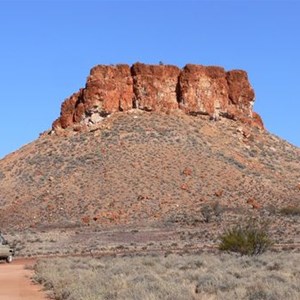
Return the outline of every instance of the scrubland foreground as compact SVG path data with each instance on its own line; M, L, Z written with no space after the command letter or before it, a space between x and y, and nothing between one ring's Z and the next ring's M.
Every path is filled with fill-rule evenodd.
M242 256L224 253L220 254L206 253L187 255L172 254L168 255L157 255L91 258L56 258L39 260L35 267L35 281L44 285L45 289L50 290L53 297L58 300L73 300L120 299L153 300L161 299L165 300L220 299L224 300L241 299L257 300L262 299L283 300L281 299L298 300L300 296L300 253L285 252L279 253L269 252L259 256Z

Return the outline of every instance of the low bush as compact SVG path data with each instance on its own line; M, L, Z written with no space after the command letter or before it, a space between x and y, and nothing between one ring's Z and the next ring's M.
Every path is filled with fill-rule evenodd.
M202 217L205 223L209 223L210 222L214 219L220 220L224 211L224 207L218 201L215 202L209 205L207 204L203 206L202 207L200 211L202 215Z
M300 207L294 206L288 206L286 207L282 207L284 208L280 209L280 213L287 216L293 215L291 216L300 215Z
M258 255L266 251L272 245L272 241L269 236L266 223L256 223L253 221L248 221L242 225L237 225L231 229L227 230L220 236L220 240L219 249L225 251L237 252L243 255Z

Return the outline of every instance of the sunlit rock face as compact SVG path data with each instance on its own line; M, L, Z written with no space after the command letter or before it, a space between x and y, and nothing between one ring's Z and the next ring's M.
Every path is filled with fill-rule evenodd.
M225 69L218 67L207 67L199 65L193 65L189 64L184 67L179 78L179 83L180 99L179 97L180 107L189 113L201 113L210 115L215 118L219 117L220 113L227 113L229 103L228 88Z
M211 119L216 120L223 117L241 121L252 126L263 128L263 123L259 115L253 112L255 93L249 82L247 72L240 70L234 70L226 72L223 67L213 66L207 66L188 64L182 69L172 65L151 65L136 63L131 66L123 64L115 65L98 65L91 69L85 87L72 95L62 103L60 116L52 125L53 131L57 133L67 129L76 131L87 130L91 126L102 122L103 118L116 112L125 112L134 109L170 113L180 110L188 114L204 114L209 115Z
M156 111L169 112L175 109L178 109L178 99L177 92L178 78L181 71L178 67L169 65L149 65L137 63L131 67L133 77L135 98L135 107L145 110L152 111Z

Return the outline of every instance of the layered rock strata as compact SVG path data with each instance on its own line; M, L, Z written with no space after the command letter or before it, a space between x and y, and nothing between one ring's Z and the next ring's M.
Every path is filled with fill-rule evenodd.
M52 127L55 132L65 129L78 130L100 123L108 115L120 111L127 111L133 109L139 109L147 111L157 111L169 113L176 110L181 110L188 114L208 114L212 119L217 120L221 117L225 117L238 120L263 129L263 124L259 115L253 112L255 93L249 82L247 72L240 70L234 70L227 72L221 67L196 65L188 64L183 69L170 65L149 65L137 63L131 66L121 64L112 66L98 65L91 69L85 88L81 89L63 102L60 117L53 123Z

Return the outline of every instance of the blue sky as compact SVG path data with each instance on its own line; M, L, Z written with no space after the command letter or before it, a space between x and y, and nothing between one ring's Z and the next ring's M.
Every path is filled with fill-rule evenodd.
M52 123L59 115L62 101L83 86L91 68L98 64L133 63L137 61L156 64L160 61L182 67L187 63L222 66L228 69L243 69L247 71L251 82L256 92L255 110L262 115L267 130L296 145L300 146L300 23L300 1L187 1L70 1L6 1L0 0L0 90L1 115L0 120L0 158L7 154L36 139L40 133L50 128Z

